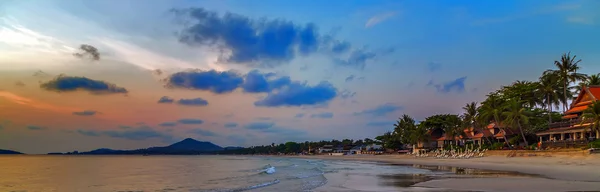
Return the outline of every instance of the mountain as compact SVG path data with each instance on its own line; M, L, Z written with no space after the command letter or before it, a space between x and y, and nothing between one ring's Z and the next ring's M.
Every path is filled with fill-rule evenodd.
M94 150L87 152L82 152L56 153L51 153L51 155L117 155L179 155L187 155L206 154L214 152L223 151L223 148L210 142L200 141L194 139L188 138L181 141L168 146L160 147L152 147L144 149L128 150L118 150L103 148Z
M189 138L187 138L179 142L173 144L169 146L167 146L167 148L175 150L182 150L201 151L219 151L223 150L223 148L210 142L207 142L199 141Z
M0 149L0 155L5 154L23 154L23 153L15 151L9 150L4 150Z

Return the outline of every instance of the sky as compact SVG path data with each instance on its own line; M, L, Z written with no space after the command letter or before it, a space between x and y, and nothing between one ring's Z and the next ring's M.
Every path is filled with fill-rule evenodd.
M553 62L569 51L581 59L581 73L600 73L600 2L592 0L570 1L547 0L459 1L387 1L383 0L363 1L277 1L273 0L251 1L154 0L142 1L131 0L111 1L89 0L6 0L0 2L0 148L30 153L39 153L94 150L98 148L133 149L167 145L185 138L209 141L221 146L249 146L293 141L372 138L392 129L395 120L405 113L420 121L429 115L449 113L459 114L466 103L483 100L486 94L516 80L536 80L544 70L553 68ZM101 57L97 60L79 48L83 44L94 46Z

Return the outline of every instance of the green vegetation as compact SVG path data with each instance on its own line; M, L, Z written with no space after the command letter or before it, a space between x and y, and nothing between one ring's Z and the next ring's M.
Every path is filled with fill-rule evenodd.
M438 114L428 117L424 121L418 122L409 115L403 115L397 120L393 130L377 137L371 142L367 142L367 139L354 141L346 139L342 141L333 140L329 141L296 143L292 142L276 145L258 146L226 152L228 153L251 154L298 153L326 145L341 146L347 150L354 146L370 143L380 144L386 149L401 149L406 146L413 146L430 141L432 133L437 130L443 130L453 143L457 143L456 139L465 136L464 130L468 128L482 132L491 123L497 122L496 128L502 132L515 133L518 137L507 138L504 134L504 143L498 143L489 138L485 138L481 147L492 149L512 148L512 146L524 146L521 148L531 148L536 146L537 141L536 132L547 130L549 123L560 121L562 114L552 110L561 106L565 112L570 100L574 99L583 86L600 85L600 74L589 75L578 73L580 60L566 52L559 60L554 61L555 68L544 71L537 81L516 81L510 85L500 87L499 89L488 94L486 99L479 104L475 102L468 103L463 107L464 113L460 115L456 114ZM596 102L581 116L595 123L590 127L589 131L600 131L600 102ZM569 87L573 82L576 86ZM597 140L594 145L600 145Z

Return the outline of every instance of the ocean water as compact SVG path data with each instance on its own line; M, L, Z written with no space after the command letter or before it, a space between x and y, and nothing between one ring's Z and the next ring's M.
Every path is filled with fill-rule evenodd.
M240 156L50 156L0 156L0 192L180 192L225 192L248 191L282 192L287 191L424 191L431 191L435 189L421 189L409 187L416 183L428 180L437 175L452 175L452 171L443 171L412 166L390 165L378 163L305 159L272 157Z

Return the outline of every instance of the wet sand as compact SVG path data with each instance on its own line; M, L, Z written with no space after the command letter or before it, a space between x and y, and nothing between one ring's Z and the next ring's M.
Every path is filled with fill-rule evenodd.
M600 191L600 155L574 156L536 157L518 157L492 156L469 159L449 159L417 158L406 155L350 155L346 156L295 156L296 158L317 159L363 161L408 165L442 166L525 173L529 175L524 177L507 175L494 177L473 177L437 178L415 183L409 191L438 191L431 188L447 191L542 191L546 192L555 191ZM398 191L384 185L373 187L373 182L381 183L382 178L364 177L339 174L328 177L329 183L322 188L323 191L346 191L350 190L363 191Z

